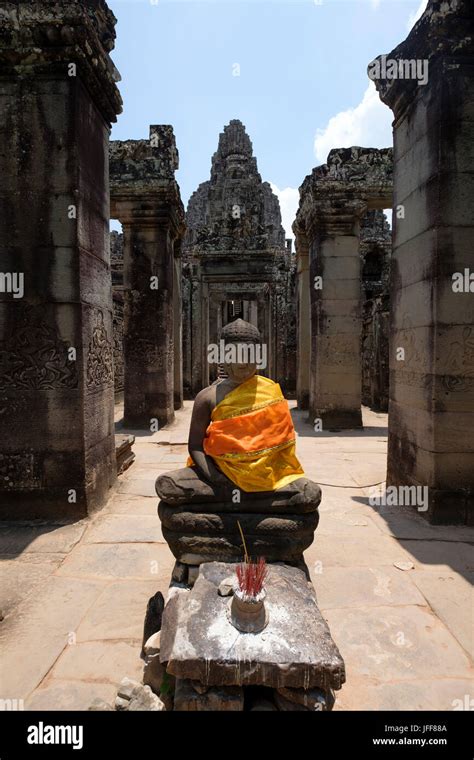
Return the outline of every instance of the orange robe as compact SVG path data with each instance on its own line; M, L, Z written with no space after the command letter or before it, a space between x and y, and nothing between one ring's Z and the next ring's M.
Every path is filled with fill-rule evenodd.
M222 472L239 488L247 492L274 491L303 476L304 472L295 454L295 432L287 401L283 397L279 384L267 378L255 375L230 392L213 410L203 445L204 452L214 460ZM188 465L193 464L190 458Z

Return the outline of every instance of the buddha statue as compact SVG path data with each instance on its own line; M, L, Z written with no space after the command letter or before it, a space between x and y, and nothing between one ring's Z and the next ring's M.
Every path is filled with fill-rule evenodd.
M223 328L220 338L226 376L201 391L195 399L188 442L189 459L185 468L163 474L156 479L156 490L161 500L159 511L164 536L177 559L192 564L213 560L236 561L242 557L242 531L251 553L265 556L268 561L301 561L303 549L311 544L318 519L317 508L321 498L319 486L306 478L295 452L295 433L289 408L278 383L258 374L257 348L261 346L260 332L254 326L238 318Z

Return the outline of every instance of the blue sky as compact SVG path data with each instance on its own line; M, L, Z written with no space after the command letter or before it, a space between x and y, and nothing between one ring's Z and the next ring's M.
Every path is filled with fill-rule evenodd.
M235 117L243 121L251 138L262 178L272 183L279 196L285 228L289 228L298 201L297 188L312 168L324 162L330 148L357 145L380 147L391 145L391 111L380 102L366 74L367 64L378 54L390 52L405 37L427 0L375 0L287 0L209 1L191 0L107 0L118 20L116 48L111 55L123 78L119 84L125 108L112 130L112 139L146 139L150 123L173 125L180 157L180 166L177 177L185 204L199 183L209 178L211 158L224 125Z

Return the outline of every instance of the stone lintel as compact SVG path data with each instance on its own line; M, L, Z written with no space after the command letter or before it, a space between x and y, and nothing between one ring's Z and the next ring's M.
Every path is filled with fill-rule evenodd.
M238 260L254 260L257 255L260 262L268 263L272 265L280 261L284 261L285 255L284 250L271 248L265 249L249 248L238 252ZM232 249L217 249L210 251L196 245L193 251L193 258L204 263L217 259L229 258L234 262L236 258L236 251Z
M395 60L398 65L408 67L410 62L428 61L428 77L432 77L431 69L441 60L447 68L457 67L460 59L471 59L474 54L474 7L471 0L429 0L426 9L405 40L387 54L380 55L369 64L368 69L369 76L374 82L382 101L392 109L398 121L416 98L418 92L423 90L425 86L419 84L418 78L412 76L396 78L391 75L387 63Z
M168 197L158 197L147 199L129 195L111 199L111 218L117 218L125 227L152 228L158 228L168 231L172 240L181 238L184 232L184 218L179 207Z
M369 209L391 207L393 192L393 152L391 148L382 149L364 148L354 146L350 148L335 149L329 152L327 163L314 169L305 179L300 188L300 204L294 228L297 235L305 234L311 241L317 236L321 238L343 235L357 234L356 223Z
M110 170L111 215L125 224L144 226L169 225L172 238L182 237L184 233L184 207L181 200L179 186L176 181L174 174L179 165L179 158L172 127L168 125L151 125L149 140L110 141Z
M70 72L70 64L77 64L77 75L86 86L107 123L116 122L116 117L122 110L122 100L116 84L121 78L109 55L114 46L116 19L104 0L63 0L59 3L55 0L19 0L15 2L3 2L0 11L0 76L4 77L49 78L53 75L74 82L74 76Z

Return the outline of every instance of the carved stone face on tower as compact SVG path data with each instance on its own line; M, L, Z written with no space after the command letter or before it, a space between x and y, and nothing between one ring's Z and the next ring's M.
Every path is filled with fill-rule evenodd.
M220 135L217 149L212 159L210 180L201 184L191 197L187 213L187 230L184 242L184 252L191 251L206 254L216 251L264 251L275 247L285 249L285 235L281 222L279 203L268 182L263 182L258 170L250 139L243 124L238 120L231 120Z

